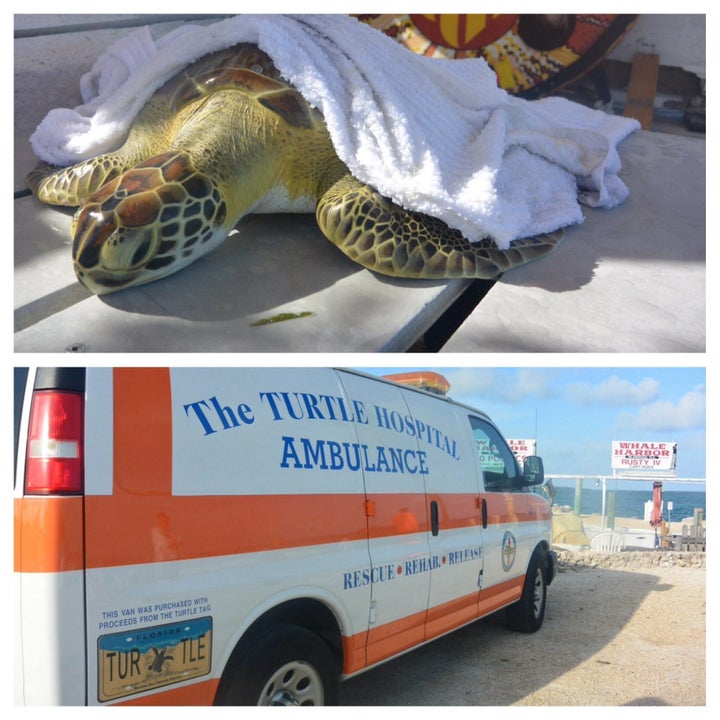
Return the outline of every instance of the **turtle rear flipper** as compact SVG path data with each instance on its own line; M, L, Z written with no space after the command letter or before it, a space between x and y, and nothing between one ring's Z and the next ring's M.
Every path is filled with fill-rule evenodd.
M339 180L326 191L319 200L316 211L317 222L324 235L353 260L371 270L388 276L418 279L437 279L460 278L494 279L506 271L536 259L554 250L564 235L563 231L515 241L508 250L500 250L491 239L472 244L458 231L451 228L441 220L418 212L408 211L386 198L369 186L348 175Z

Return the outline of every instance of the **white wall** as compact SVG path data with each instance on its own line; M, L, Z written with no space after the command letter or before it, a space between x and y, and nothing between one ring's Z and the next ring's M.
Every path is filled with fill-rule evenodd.
M610 59L626 62L632 62L635 52L660 54L660 62L662 66L679 67L702 78L706 78L706 16L702 14L665 14L661 15L640 15L635 24L623 40L609 55Z

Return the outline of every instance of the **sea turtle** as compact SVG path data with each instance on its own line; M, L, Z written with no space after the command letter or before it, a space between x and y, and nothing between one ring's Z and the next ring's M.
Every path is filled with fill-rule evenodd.
M41 201L57 205L80 206L73 220L72 252L77 279L95 293L104 294L157 279L181 269L219 245L242 216L251 212L314 212L322 233L351 259L378 273L401 278L491 278L552 251L562 236L561 232L520 240L503 252L489 239L473 245L439 219L402 208L352 176L338 157L321 114L284 81L269 56L253 44L243 44L205 56L184 69L153 94L135 120L122 147L67 168L41 165L28 175L27 184Z

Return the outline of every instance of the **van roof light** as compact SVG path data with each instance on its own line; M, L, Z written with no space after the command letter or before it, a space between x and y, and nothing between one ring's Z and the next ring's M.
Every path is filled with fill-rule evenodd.
M394 382L429 391L444 396L449 392L451 386L448 380L442 375L436 372L430 371L418 371L412 372L384 375L383 377Z

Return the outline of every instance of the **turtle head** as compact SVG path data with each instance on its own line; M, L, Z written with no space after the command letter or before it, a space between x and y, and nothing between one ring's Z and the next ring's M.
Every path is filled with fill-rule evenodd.
M215 183L205 175L196 171L188 154L181 152L172 152L151 158L106 184L90 197L73 220L73 257L75 272L80 282L96 294L105 294L152 281L176 272L216 247L227 236L227 208Z

